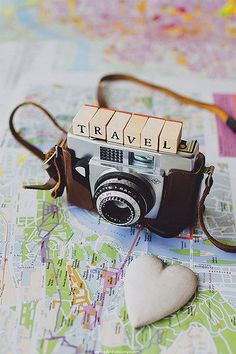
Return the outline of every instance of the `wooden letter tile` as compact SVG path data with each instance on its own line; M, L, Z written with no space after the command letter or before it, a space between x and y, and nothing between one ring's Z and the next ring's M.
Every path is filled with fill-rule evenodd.
M107 135L106 132L106 127L108 123L112 117L115 112L115 111L108 109L102 108L101 107L93 117L89 123L90 138L91 137L99 139L106 140Z
M178 146L181 139L182 127L182 123L180 122L170 121L166 121L160 135L159 144L159 152L163 152L176 153L177 151Z
M141 133L141 148L157 151L158 151L159 145L158 147L159 141L159 136L164 125L165 121L164 119L150 118L149 117Z
M113 116L111 120L109 122L107 126L107 141L110 142L114 143L123 144L124 142L124 129L129 120L131 116L131 114L122 112L116 112Z
M82 136L89 137L89 122L97 111L98 109L98 107L88 106L84 105L86 106L82 106L74 118L72 122L72 128L73 134Z
M127 145L135 147L140 147L141 145L141 133L143 128L147 121L148 117L143 116L134 114L135 115L132 115L124 130L124 144Z

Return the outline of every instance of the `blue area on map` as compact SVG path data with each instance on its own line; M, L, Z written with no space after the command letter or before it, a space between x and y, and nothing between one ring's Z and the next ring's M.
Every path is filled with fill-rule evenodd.
M73 64L72 66L73 70L92 70L92 67L90 61L90 57L89 53L91 53L92 47L91 49L91 45L88 40L84 39L80 37L79 39L78 46L76 46L76 52L73 59Z
M53 34L52 31L45 27L37 21L38 17L37 10L38 12L37 8L31 8L27 9L23 8L22 10L17 11L17 16L21 24L25 24L23 25L32 32L32 36L35 33L43 37L45 36L47 37Z
M70 211L80 223L85 225L98 234L104 234L113 237L122 244L124 250L128 250L130 247L134 237L139 229L114 226L105 222L98 217L98 214L74 206L70 206ZM189 251L190 249L190 240L178 237L172 238L163 238L151 232L151 241L148 241L147 252L158 256L189 263L190 257ZM232 261L232 263L236 262L236 255L222 251L213 245L214 244L205 245L203 240L195 240L193 247L193 261L197 263L212 263L217 264L217 260L223 260L229 262L226 264L219 264L222 266L228 266ZM144 251L145 229L141 233L140 241L135 248L136 251ZM187 253L185 254L181 253L182 251Z

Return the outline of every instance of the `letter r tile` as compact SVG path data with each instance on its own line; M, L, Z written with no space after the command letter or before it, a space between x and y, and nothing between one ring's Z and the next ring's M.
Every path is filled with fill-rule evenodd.
M90 137L96 138L99 139L106 140L107 136L107 133L106 128L108 123L112 117L115 112L116 111L108 109L102 108L100 108L89 122L89 127Z

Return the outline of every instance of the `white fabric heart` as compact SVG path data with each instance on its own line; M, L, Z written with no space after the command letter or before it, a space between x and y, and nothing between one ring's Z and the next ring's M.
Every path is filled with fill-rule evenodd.
M145 255L137 258L131 262L126 271L124 282L124 288L126 304L129 318L131 325L136 328L152 323L165 317L176 311L188 302L196 290L197 286L197 278L193 271L186 267L180 265L166 266L157 256Z

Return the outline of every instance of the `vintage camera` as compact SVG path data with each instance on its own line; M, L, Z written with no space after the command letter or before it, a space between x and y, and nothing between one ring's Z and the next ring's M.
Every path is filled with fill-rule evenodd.
M88 210L96 210L103 219L112 224L120 226L130 226L138 223L146 226L161 236L170 237L177 235L184 228L193 224L195 220L199 190L204 170L204 155L199 152L199 145L196 140L190 141L181 140L182 122L166 120L159 118L106 109L88 105L82 107L74 119L73 124L67 135L68 153L65 159L66 180L68 201Z

